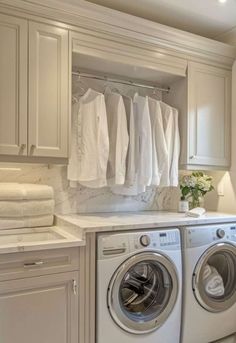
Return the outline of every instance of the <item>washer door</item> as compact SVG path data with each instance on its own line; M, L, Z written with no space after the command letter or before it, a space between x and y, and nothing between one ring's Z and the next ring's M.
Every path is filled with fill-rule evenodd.
M112 277L108 290L108 307L113 320L123 329L128 332L135 334L144 334L155 330L163 324L173 309L175 304L178 292L178 282L177 273L174 264L166 257L157 253L150 252L136 254L124 262L117 270Z
M197 300L202 307L211 312L221 312L230 308L236 301L236 247L230 244L225 243L221 243L213 246L206 251L201 257L195 269L193 276L193 290ZM211 271L207 275L207 270Z

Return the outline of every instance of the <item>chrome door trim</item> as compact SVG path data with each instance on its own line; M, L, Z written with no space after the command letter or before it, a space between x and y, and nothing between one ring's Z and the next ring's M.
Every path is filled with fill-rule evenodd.
M228 309L236 303L236 284L235 289L232 295L223 301L217 301L211 300L206 294L204 297L204 292L202 291L201 282L201 271L204 265L208 259L216 253L220 252L224 252L230 254L234 258L236 264L236 246L229 243L217 243L206 250L200 258L197 263L195 267L193 275L192 280L193 291L196 299L201 306L210 312L217 313L224 311Z
M107 295L107 299L108 307L110 314L115 323L124 330L130 333L135 334L145 334L153 331L157 329L165 322L172 311L175 305L177 298L179 289L179 285L178 276L176 268L174 264L168 257L163 254L160 254L156 252L148 251L150 252L142 252L137 254L130 257L120 265L113 275L109 284ZM163 265L169 274L173 286L169 300L166 306L162 312L158 316L151 320L146 322L137 322L133 321L126 316L122 310L119 301L119 291L121 282L124 276L129 270L133 266L140 262L144 262L146 261L151 261L158 264Z

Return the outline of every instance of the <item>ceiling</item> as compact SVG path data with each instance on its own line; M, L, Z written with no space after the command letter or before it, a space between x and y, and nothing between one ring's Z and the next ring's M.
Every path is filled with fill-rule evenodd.
M216 38L236 26L236 0L229 0L225 3L219 3L218 0L85 0L85 1L98 4L104 6L137 16L163 24L211 38ZM81 1L78 0L66 0L62 1L75 5Z

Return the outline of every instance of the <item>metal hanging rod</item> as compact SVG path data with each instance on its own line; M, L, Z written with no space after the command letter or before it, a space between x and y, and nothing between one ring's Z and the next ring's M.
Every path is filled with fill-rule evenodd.
M72 75L78 76L84 78L99 80L121 84L125 85L132 86L149 89L157 90L163 92L169 92L170 90L170 88L162 88L152 85L145 84L133 82L134 81L129 81L116 79L105 76L103 76L87 73L76 72L72 72Z

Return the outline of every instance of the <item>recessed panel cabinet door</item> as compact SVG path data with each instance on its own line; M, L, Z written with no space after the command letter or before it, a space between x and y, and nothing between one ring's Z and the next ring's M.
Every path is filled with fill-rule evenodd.
M28 156L56 157L60 157L64 158L68 157L68 125L69 121L68 98L68 81L69 77L68 58L68 31L58 27L34 22L30 22L29 25L29 134Z
M189 63L188 76L189 87L188 91L189 96L188 101L189 124L188 151L189 159L187 163L191 164L225 167L230 166L230 119L231 97L231 74L229 71L197 63Z
M75 286L78 281L78 272L71 272L46 276L22 279L10 281L0 282L0 343L78 343L78 296Z
M27 21L21 19L0 14L0 154L7 155L27 155L27 65L28 61L27 56Z

